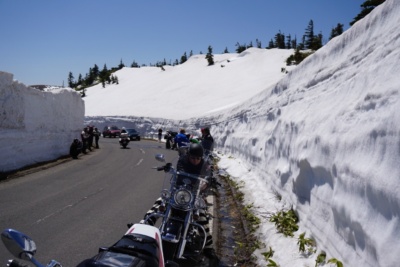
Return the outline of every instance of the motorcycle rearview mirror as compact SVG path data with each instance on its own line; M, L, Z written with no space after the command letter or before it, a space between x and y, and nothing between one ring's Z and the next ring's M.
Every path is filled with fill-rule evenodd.
M24 234L16 230L12 229L5 229L1 234L1 238L5 246L12 255L18 258L23 260L32 261L33 257L36 252L36 244L31 238Z
M156 157L156 160L161 162L165 162L165 158L164 154L156 154L155 159Z

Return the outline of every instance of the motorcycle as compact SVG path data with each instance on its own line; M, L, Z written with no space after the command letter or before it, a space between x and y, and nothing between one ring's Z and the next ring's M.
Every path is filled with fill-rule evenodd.
M133 267L138 266L163 267L178 267L179 265L172 261L165 261L164 257L162 244L158 228L149 225L139 224L133 224L120 240L110 247L100 247L97 255L89 259L83 261L76 267ZM60 263L52 259L47 265L43 265L34 258L36 251L36 244L30 237L14 229L6 229L1 234L2 241L11 254L17 258L28 261L39 267L63 267ZM8 267L25 267L29 266L16 260L9 260Z
M166 149L176 149L176 144L174 143L174 139L177 134L178 134L177 132L167 131L167 132L164 136L165 141L166 139Z
M207 205L203 194L209 183L208 181L209 177L203 177L175 170L171 163L167 163L163 166L159 167L155 167L155 169L166 173L166 179L170 184L168 189L162 189L161 196L162 201L157 211L147 216L143 222L152 224L159 218L163 218L159 227L161 234L165 257L169 260L195 259L201 255L205 246L207 234L205 228L198 222L201 216L206 213ZM155 156L158 161L165 162L164 155L160 154ZM164 183L164 188L168 186Z
M121 134L119 140L119 144L124 148L126 148L128 145L130 141L130 139L128 135L126 134Z

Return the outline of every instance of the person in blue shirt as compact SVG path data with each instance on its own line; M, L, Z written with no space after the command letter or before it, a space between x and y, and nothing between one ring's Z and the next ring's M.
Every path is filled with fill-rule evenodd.
M188 147L190 143L190 141L185 133L185 129L181 128L179 134L176 135L174 139L174 143L176 144L176 149L177 147L178 151L182 151L181 147ZM181 156L181 153L180 154Z

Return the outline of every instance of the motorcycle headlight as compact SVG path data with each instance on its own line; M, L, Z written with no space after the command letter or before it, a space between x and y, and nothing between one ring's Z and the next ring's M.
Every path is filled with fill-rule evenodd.
M195 202L195 208L198 209L205 209L207 207L206 204L205 200L202 198L197 198Z
M190 192L188 190L184 189L180 189L175 193L174 198L175 202L179 205L186 205L190 203L192 198L192 196Z

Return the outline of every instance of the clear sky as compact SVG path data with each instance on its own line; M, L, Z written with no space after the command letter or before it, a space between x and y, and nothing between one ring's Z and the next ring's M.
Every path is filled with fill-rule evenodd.
M102 69L105 63L109 69L116 66L122 61L128 67L134 61L141 65L149 65L165 60L172 63L186 53L207 53L208 46L212 45L214 54L221 53L227 48L229 52L235 52L236 44L256 44L256 39L260 40L264 48L277 32L300 39L308 25L309 21L314 20L314 34L322 33L326 42L332 29L339 23L344 24L345 30L349 28L349 23L360 11L363 0L208 0L201 1L179 0L118 0L114 1L98 0L0 0L0 71L12 72L15 79L27 85L39 84L58 85L67 84L68 73L72 72L77 80L79 74L85 76L96 63Z

